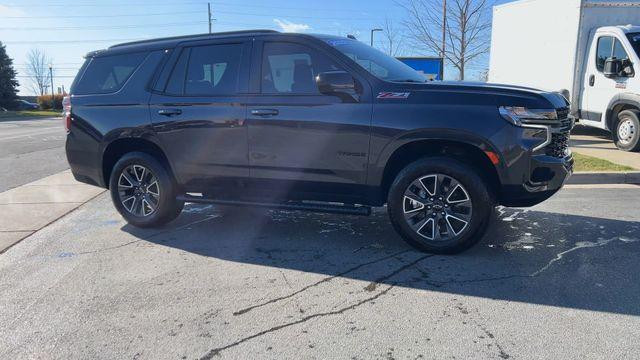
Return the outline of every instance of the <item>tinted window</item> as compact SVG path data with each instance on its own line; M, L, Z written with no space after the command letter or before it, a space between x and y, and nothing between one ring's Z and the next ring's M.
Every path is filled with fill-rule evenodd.
M619 40L616 39L615 42L613 52L613 57L617 58L618 59L626 60L630 59L622 44Z
M165 92L170 94L181 95L184 93L184 89L186 66L189 55L189 49L182 50L182 52L178 60L175 65L170 77L165 88Z
M112 93L118 91L130 77L146 56L148 53L134 53L121 55L97 57L92 59L80 81L75 85L74 94L89 94Z
M265 43L263 51L262 76L262 92L270 94L319 94L315 80L315 76L321 72L340 70L340 67L324 55L306 46L292 43Z
M611 37L601 37L598 41L597 48L596 65L598 71L603 71L605 62L607 58L610 58L612 54L613 42L614 39Z
M189 95L227 95L236 93L237 88L239 65L242 54L242 44L222 44L220 45L201 46L191 48L189 58L184 89L184 94Z

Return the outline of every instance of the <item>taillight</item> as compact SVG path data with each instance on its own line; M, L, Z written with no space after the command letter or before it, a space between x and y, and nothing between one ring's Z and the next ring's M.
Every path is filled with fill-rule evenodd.
M71 122L71 96L69 95L64 97L62 103L63 107L64 121L64 125L67 132L71 131L70 130Z

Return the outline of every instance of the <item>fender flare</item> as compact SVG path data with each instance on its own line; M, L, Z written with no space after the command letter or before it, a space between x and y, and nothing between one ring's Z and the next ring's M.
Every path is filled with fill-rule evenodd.
M474 147L483 152L489 151L495 153L498 157L499 161L498 165L493 164L498 176L501 179L501 167L504 162L500 153L496 150L496 146L491 143L491 141L476 134L458 129L420 129L413 131L403 133L389 141L380 152L376 158L371 160L368 177L368 185L375 186L380 186L383 181L385 169L393 154L402 147L408 144L421 141L434 141L453 142Z
M106 134L103 138L99 145L98 157L99 156L98 163L104 166L103 161L107 149L115 142L122 140L142 140L150 143L157 147L164 155L170 167L170 171L173 172L174 167L172 162L166 154L165 150L156 134L150 126L146 126L144 127L137 127L117 129ZM105 175L103 170L103 166L100 166L99 173L100 178L104 179Z

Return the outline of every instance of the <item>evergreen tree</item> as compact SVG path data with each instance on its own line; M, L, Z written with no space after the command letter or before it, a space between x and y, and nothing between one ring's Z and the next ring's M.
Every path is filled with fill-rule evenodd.
M16 78L17 73L13 67L13 61L7 54L5 46L0 41L0 107L11 108L17 97L18 88L19 84Z

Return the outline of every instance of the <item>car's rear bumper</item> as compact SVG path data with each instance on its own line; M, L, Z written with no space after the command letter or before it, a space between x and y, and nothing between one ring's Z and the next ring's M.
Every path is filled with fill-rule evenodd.
M70 133L67 137L65 148L67 158L72 174L77 181L105 188L107 187L104 181L101 167L96 165L102 163L96 160L98 159L97 151L93 151L84 144L80 146L77 140Z

